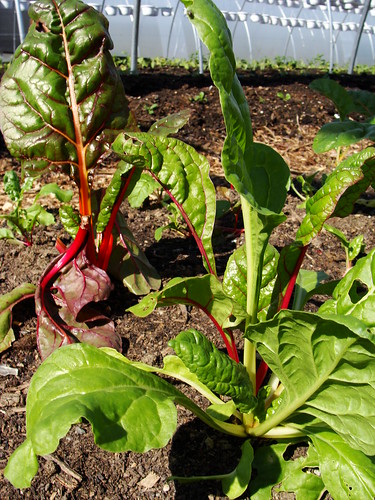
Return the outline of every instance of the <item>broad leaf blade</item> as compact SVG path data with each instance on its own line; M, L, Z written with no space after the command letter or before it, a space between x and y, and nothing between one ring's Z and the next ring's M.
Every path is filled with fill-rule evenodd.
M157 189L160 188L159 183L149 174L143 171L139 179L131 192L127 197L128 202L132 208L140 208L145 200Z
M309 87L323 95L332 101L339 113L341 120L344 120L351 112L355 110L353 99L352 95L343 87L335 81L327 78L321 78L315 80L310 83Z
M296 236L296 240L304 246L310 243L314 236L322 229L325 222L332 216L344 217L351 213L355 202L374 180L375 176L375 148L369 147L359 153L357 153L343 161L327 178L323 186L307 201L306 208L306 215L301 224Z
M42 187L35 198L35 201L42 197L47 196L52 194L60 201L66 203L70 202L73 196L73 190L65 190L61 188L55 183L48 183Z
M231 397L241 411L247 413L256 407L257 401L253 394L253 388L248 374L245 367L241 363L237 363L231 359L228 355L220 351L201 333L192 329L182 332L174 339L168 343L175 351L178 357L182 360L189 370L196 374L200 381L217 394Z
M113 46L108 31L108 21L100 14L82 2L74 0L61 1L41 0L32 5L29 12L32 22L25 40L16 52L13 62L4 75L0 89L0 125L8 148L13 156L21 158L28 173L35 175L47 169L58 165L72 168L77 179L94 166L105 150L105 143L115 137L120 129L125 128L128 118L128 111L121 81L112 61L109 51Z
M189 120L191 115L191 110L186 109L176 113L174 113L153 123L148 132L159 136L168 136L172 134L176 134Z
M325 318L309 313L281 311L273 320L250 327L245 336L257 344L257 348L262 357L285 387L283 400L278 410L257 428L256 434L264 432L282 422L294 423L303 426L316 419L323 426L337 433L353 448L372 456L375 445L375 350L374 337L362 322L353 317L343 316Z
M336 434L331 432L316 432L312 431L311 437L319 457L319 467L322 479L326 487L333 498L348 498L368 500L373 500L375 497L375 462L374 457L370 458L361 452L350 448L345 441Z
M241 451L242 451L240 460L236 468L232 472L222 479L222 483L223 493L229 497L227 498L234 499L240 497L246 490L251 478L252 468L252 463L254 456L254 452L249 440L246 440L241 447Z
M342 122L334 122L326 124L319 130L313 141L313 148L316 153L323 153L335 148L344 147L358 142L361 140L368 139L374 142L375 136L375 125L367 123L361 123L349 120Z
M209 176L209 162L191 147L176 139L172 138L142 133L134 134L127 133L119 135L112 145L115 152L127 163L149 170L153 176L170 196L183 217L194 237L202 254L205 267L211 272L215 272L215 262L211 239L214 224L216 207L216 198L215 189Z

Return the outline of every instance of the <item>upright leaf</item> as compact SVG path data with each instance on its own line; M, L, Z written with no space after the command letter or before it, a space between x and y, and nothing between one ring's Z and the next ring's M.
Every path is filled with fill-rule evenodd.
M332 101L340 115L340 119L343 120L353 111L355 110L352 95L343 87L335 81L327 78L321 78L315 80L310 83L310 88L318 92L326 97Z
M113 46L108 31L108 21L93 8L78 0L39 0L31 5L29 12L31 25L23 43L17 50L12 63L4 75L0 89L0 126L7 145L12 155L21 159L24 167L29 174L35 175L51 167L64 166L72 170L76 178L82 185L87 182L87 176L105 150L105 143L115 137L120 129L124 128L128 119L128 109L121 81L115 68L109 51Z

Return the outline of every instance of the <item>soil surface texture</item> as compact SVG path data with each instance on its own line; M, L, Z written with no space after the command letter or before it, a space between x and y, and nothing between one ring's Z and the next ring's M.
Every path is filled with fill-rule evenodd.
M74 426L53 455L41 458L39 471L29 490L17 491L0 473L0 499L155 499L223 499L220 483L212 481L184 484L166 481L172 475L186 476L218 474L231 471L237 463L241 442L211 430L182 408L178 408L178 430L166 448L141 454L105 452L95 446L90 426L85 422ZM318 75L269 72L239 73L250 108L255 139L274 147L287 162L294 177L316 173L316 182L334 168L335 154L316 155L312 149L314 136L323 124L334 119L335 109L329 101L309 89L309 83ZM184 109L192 110L188 124L176 135L207 157L211 166L211 176L220 197L229 196L234 204L236 199L222 173L220 159L225 130L217 92L208 74L200 75L184 70L169 68L154 70L143 70L137 75L123 77L126 94L141 130L146 130L158 119ZM14 311L14 325L16 340L8 350L0 355L0 364L17 369L18 375L0 376L0 469L4 469L11 452L25 440L25 404L30 379L41 362L36 346L36 320L32 300L18 305ZM164 355L171 352L166 343L181 331L192 327L203 331L221 347L221 340L201 313L182 307L159 309L145 320L134 317L126 309L139 300L123 288L121 284L117 284L107 305L108 311L123 339L123 352L131 359L160 365ZM155 242L154 230L168 223L168 212L156 198L148 200L141 210L132 209L125 203L122 208L129 225L150 261L160 273L163 283L176 276L192 276L205 273L199 253L192 239L171 231L165 232L161 241ZM58 237L67 245L70 241L58 219L58 210L52 199L47 201L56 218L56 225L35 230L32 247L17 246L0 239L0 293L5 293L24 282L37 283L40 275L58 253L54 246ZM345 253L339 242L329 233L321 233L309 248L304 267L324 271L335 279L341 277L345 271ZM363 233L367 251L375 245L375 237L369 208L358 205L354 213L345 220L333 219L332 224L342 230L349 239ZM241 233L226 232L226 228L234 228L234 216L229 214L222 220L213 237L219 275L223 273L229 255L242 241ZM276 230L270 242L279 247L291 242L304 213L299 207L301 201L291 190L285 209L288 220ZM7 213L11 208L2 186L2 175L11 168L20 173L19 163L10 157L0 135L0 213ZM336 75L336 79L346 87L375 91L375 77ZM95 176L95 184L106 185L115 167L114 158L109 155ZM46 182L57 181L63 187L71 187L70 180L59 173L52 173L34 183L34 193ZM295 498L292 494L274 494L275 498ZM365 196L374 197L370 190ZM318 304L313 303L308 306L312 309Z

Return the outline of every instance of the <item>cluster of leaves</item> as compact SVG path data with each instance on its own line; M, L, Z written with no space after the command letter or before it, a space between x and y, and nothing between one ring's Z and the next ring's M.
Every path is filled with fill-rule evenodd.
M269 498L275 485L282 491L294 491L298 498L319 498L327 489L334 498L374 498L375 492L375 390L374 249L357 261L340 282L321 283L322 273L300 269L309 245L331 216L345 217L352 212L355 201L375 180L375 148L368 147L342 161L305 203L306 214L296 234L295 241L280 252L268 243L272 232L286 218L282 212L290 184L289 169L280 155L268 146L253 141L249 107L236 74L230 32L219 9L209 0L183 0L188 16L210 52L210 73L219 93L227 134L221 155L224 175L240 196L246 242L229 258L223 280L218 279L211 239L216 213L216 198L207 160L190 146L168 135L176 129L167 118L145 134L130 127L125 97L108 52L111 47L105 19L87 5L71 0L60 2L42 0L31 7L32 25L0 87L0 123L10 151L23 159L23 169L30 174L61 166L70 170L79 188L80 214L65 206L61 216L74 241L43 274L35 293L40 351L45 359L31 381L26 408L27 438L10 458L4 474L17 487L28 487L38 468L37 456L52 453L73 424L83 417L92 423L96 444L107 450L141 452L166 445L177 427L176 404L184 406L213 428L243 439L241 460L231 473L213 477L222 481L223 493L234 499L248 490L252 498ZM181 303L201 309L215 326L228 352L222 352L198 330L182 331L169 343L176 355L166 355L162 369L130 360L119 353L119 339L110 320L95 312L93 303L107 298L112 285L107 272L118 277L136 293L148 293L131 311L142 318L159 308ZM202 255L206 275L172 280L160 291L157 278L128 229L118 207L126 196L137 205L157 187L167 194L185 222ZM109 143L121 161L105 193L92 192L90 181ZM211 405L204 411L158 373L185 382L207 398ZM283 458L287 446L301 441L309 443L306 456L290 463ZM302 311L308 298L317 293L331 294L331 298L315 314ZM240 361L233 330L240 330L244 339L244 353ZM341 134L328 142L333 149L341 146ZM316 142L327 143L322 130ZM371 133L368 124L365 134L355 136L357 140ZM257 365L257 352L263 361Z

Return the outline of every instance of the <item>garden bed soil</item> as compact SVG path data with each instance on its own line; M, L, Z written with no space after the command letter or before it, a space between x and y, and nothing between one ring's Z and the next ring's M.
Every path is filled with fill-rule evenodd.
M131 453L111 454L95 447L89 425L82 423L74 427L52 456L40 458L40 469L29 490L15 490L4 477L0 475L0 498L55 499L206 499L223 498L219 482L203 482L185 485L166 481L170 475L205 475L229 472L237 463L240 442L210 430L186 410L179 408L178 431L166 448L141 454ZM333 168L335 158L333 154L317 155L312 152L312 141L319 128L334 117L335 110L330 102L309 89L308 84L316 76L311 74L270 73L241 73L240 77L251 110L255 139L275 148L289 164L293 177L317 173L317 180ZM220 166L220 153L225 133L217 92L207 74L197 75L184 70L163 68L158 70L143 70L136 76L125 76L123 82L133 111L142 130L147 130L155 120L183 109L191 109L190 122L177 135L209 158L211 166L211 175L220 196L234 196L224 178ZM30 300L16 307L14 313L16 340L10 349L0 355L0 364L17 368L18 376L0 376L0 469L4 468L10 453L25 439L25 403L29 382L40 362L36 347L35 320L33 304ZM214 331L201 314L182 307L158 310L148 318L138 320L125 310L138 299L116 284L107 309L123 339L123 351L131 359L160 364L163 356L169 352L168 341L180 331L192 327L198 328L213 339ZM198 252L192 240L172 232L165 233L160 243L154 240L154 230L168 222L168 212L155 200L148 201L141 210L132 210L125 204L123 208L130 226L151 262L158 270L164 283L174 276L192 276L204 272ZM0 240L0 293L8 292L23 282L37 283L38 278L57 251L54 247L57 238L69 242L60 222L50 228L35 230L33 247L15 246L4 240ZM330 234L321 234L309 248L305 268L320 269L337 279L345 272L345 254L339 243ZM359 205L346 222L336 219L331 222L350 238L363 233L367 249L375 245L370 209ZM278 248L291 241L303 214L299 199L291 192L285 210L289 220L278 228L271 240ZM214 244L220 275L233 248L241 243L241 235L223 231L222 227L215 231ZM375 91L375 77L350 77L343 75L336 78L345 86ZM11 168L20 171L18 162L10 157L0 136L0 177ZM114 169L113 157L109 156L97 172L97 184L105 185ZM57 180L62 187L70 187L70 180L58 173L47 175L42 181ZM0 186L0 210L6 212L11 207ZM234 226L234 218L230 214L220 224L230 228ZM274 498L293 498L293 494L275 494ZM49 200L51 210L57 215L57 207Z

